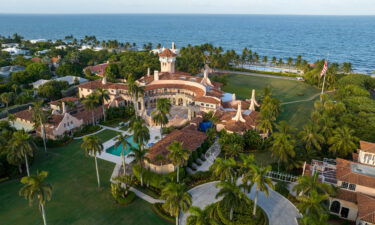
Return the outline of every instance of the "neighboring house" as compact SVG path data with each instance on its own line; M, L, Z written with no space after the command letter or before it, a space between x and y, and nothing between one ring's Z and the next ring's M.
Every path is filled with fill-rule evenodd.
M19 44L17 43L4 43L6 44L2 44L1 47L4 48L10 48L19 47Z
M93 114L95 123L98 123L103 116L102 106L98 107L92 111L86 110L78 98L74 97L66 97L49 103L50 108L52 111L49 117L49 119L45 126L46 138L55 140L61 138L66 135L72 135L74 131L81 128L84 125L88 125L93 123ZM14 114L16 119L12 125L17 129L24 129L28 131L34 130L34 124L32 120L32 115L31 108L18 112ZM38 136L42 136L41 127L36 128L36 133Z
M87 79L81 77L75 76L63 76L65 77L61 77L57 78L51 80L64 81L68 82L69 85L72 85L76 83L76 81L80 84L82 84L88 81ZM42 85L50 81L52 81L50 80L47 80L41 79L37 81L36 81L30 84L32 85L34 89L37 89Z
M98 76L104 77L105 75L105 70L106 68L109 64L109 62L107 62L105 63L92 66L89 66L83 69L85 70L83 71L88 70L93 74L97 75Z
M329 209L330 213L347 220L355 221L357 225L371 225L375 224L375 143L360 141L360 149L357 150L357 153L353 153L353 161L338 158L335 160L330 160L326 159L322 161L313 160L311 165L306 164L304 171L304 175L313 175L316 171L319 175L319 181L326 183L331 184L339 188L336 196L330 197L330 202Z
M82 51L88 49L90 49L96 51L100 51L104 49L104 48L98 46L96 47L89 45L82 45L80 49L78 50Z
M61 56L60 55L56 57L52 57L51 60L52 65L56 68L60 66L61 60Z
M7 48L0 50L3 51L7 52L11 55L23 55L28 54L29 51L28 50L20 49L16 47L9 47L11 48Z
M175 141L181 142L183 147L183 148L187 149L191 152L195 151L198 148L203 144L207 137L205 133L198 131L198 126L194 124L191 124L187 126L180 130L176 129L149 148L148 152L146 156L147 156L149 160L144 162L146 168L147 168L154 172L162 174L173 172L176 168L175 167L168 158L169 150L166 148L170 145ZM158 159L158 155L164 156L162 160Z
M34 40L30 40L29 39L30 43L35 44L41 42L47 42L47 40L45 39L32 39Z
M26 68L22 66L14 65L16 66L9 66L1 67L0 70L0 76L8 77L12 74L10 73L22 71Z
M47 53L51 50L48 49L44 49L46 50L37 51L36 54L38 55L42 55Z

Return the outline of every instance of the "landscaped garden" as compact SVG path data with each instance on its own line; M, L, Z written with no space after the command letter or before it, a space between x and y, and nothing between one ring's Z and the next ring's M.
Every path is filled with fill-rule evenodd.
M99 169L101 177L102 185L100 189L97 188L94 159L90 157L86 157L80 146L82 142L81 140L73 140L70 144L63 147L47 149L49 153L45 154L42 149L37 152L31 167L31 173L34 174L38 171L44 170L50 172L46 181L52 185L53 189L52 200L46 203L46 211L47 219L50 224L61 225L67 224L72 225L93 224L91 225L108 224L137 224L142 225L153 224L168 224L164 220L157 216L152 210L152 205L140 199L136 199L131 205L123 206L116 204L110 192L110 184L109 180L115 164L103 160L99 160ZM35 203L31 208L25 199L19 196L18 192L22 186L18 179L14 179L0 184L0 206L1 210L0 217L1 224L34 225L41 223L41 216ZM96 135L103 141L113 138L117 133L110 130L104 130Z

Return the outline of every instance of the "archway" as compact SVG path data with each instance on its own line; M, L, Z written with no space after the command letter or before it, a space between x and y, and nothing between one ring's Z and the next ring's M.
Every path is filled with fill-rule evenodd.
M178 100L178 105L181 106L183 105L183 100L184 99L180 98Z
M340 211L341 205L339 201L334 201L331 203L330 210L331 212L336 213L338 214Z

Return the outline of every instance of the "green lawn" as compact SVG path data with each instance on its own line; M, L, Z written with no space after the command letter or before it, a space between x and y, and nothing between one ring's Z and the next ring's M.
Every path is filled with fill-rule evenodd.
M93 158L86 157L80 148L81 140L75 140L65 147L50 149L47 155L41 151L37 153L31 170L33 174L38 170L45 170L49 172L47 180L53 187L53 193L52 200L46 204L46 209L47 219L49 224L58 225L111 225L119 224L138 225L154 225L168 224L152 212L151 205L139 199L127 206L120 206L115 204L110 192L110 186L109 179L115 164L101 160L99 162L102 185L101 189L97 188L94 164ZM17 195L21 185L18 180L13 180L0 184L0 224L9 225L39 225L43 223L37 206L29 207L28 202ZM105 130L97 135L103 140L107 140L115 136L116 132Z
M103 142L105 142L116 136L121 133L115 131L106 129L97 134L95 135L98 136L101 140Z
M263 77L250 76L237 74L227 74L228 84L223 87L224 92L236 93L237 98L242 99L247 99L251 97L251 90L256 88L257 99L261 94L263 88L270 87L274 96L282 102L298 101L307 99L319 93L319 89L318 89L300 81L282 79ZM290 125L300 129L309 117L313 109L313 103L315 100L310 101L294 103L286 105L282 105L282 111L277 121L284 120L288 121Z
M247 75L233 74L226 75L228 79L228 84L222 88L225 92L236 93L237 98L242 99L247 99L251 97L251 93L252 89L256 89L258 98L261 93L262 89L268 86L270 87L272 91L274 96L278 98L282 102L286 102L306 99L320 92L319 90L303 82L299 81L282 79L263 77L249 76Z

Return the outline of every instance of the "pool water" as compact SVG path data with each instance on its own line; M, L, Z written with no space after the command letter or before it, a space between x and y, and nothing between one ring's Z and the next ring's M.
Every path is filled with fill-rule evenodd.
M123 148L122 144L116 147L114 146L112 146L107 149L106 148L106 152L113 155L120 156L121 154L122 148ZM136 148L139 146L136 143L135 144L132 136L128 138L127 139L131 146ZM126 155L130 152L131 152L129 148L130 147L126 147L124 150L125 155Z

